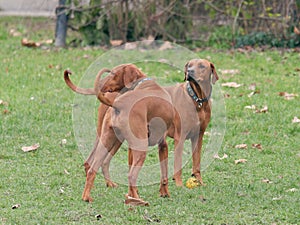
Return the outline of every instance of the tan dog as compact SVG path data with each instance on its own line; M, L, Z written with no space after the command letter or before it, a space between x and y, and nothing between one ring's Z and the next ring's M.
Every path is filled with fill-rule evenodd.
M202 186L204 184L202 178L200 169L202 142L204 133L210 121L211 113L211 100L210 100L212 89L211 83L214 84L219 79L214 66L211 62L203 59L193 59L186 63L184 72L185 76L185 83L165 88L171 96L173 104L180 116L181 122L181 133L180 140L177 144L175 140L174 178L177 186L182 186L181 172L182 164L182 158L184 141L187 139L191 139L192 149L192 164L193 162L192 174L199 182ZM176 120L175 126L180 123Z
M174 135L175 139L179 136L174 129L173 121L175 120L175 112L169 94L153 81L149 79L133 65L122 65L112 70L109 76L105 78L105 82L101 88L98 97L101 102L112 107L107 110L103 119L101 134L96 148L92 151L85 164L86 168L86 182L83 194L83 200L91 202L90 192L93 185L96 173L102 165L104 160L111 151L114 152L118 149L123 141L127 140L130 150L130 155L129 159L130 169L128 176L129 186L128 199L129 204L131 199L138 200L143 204L149 204L140 200L137 189L137 177L145 159L148 145L153 145L159 142L159 155L161 167L161 177L160 192L161 196L169 196L168 188L167 161L168 154L164 136L167 130ZM113 92L122 90L124 88L130 90L117 97L114 101L104 95L103 92L109 91ZM99 87L95 82L94 92Z

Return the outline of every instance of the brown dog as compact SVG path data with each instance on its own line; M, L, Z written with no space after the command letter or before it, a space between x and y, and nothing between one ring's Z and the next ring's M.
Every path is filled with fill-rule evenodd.
M214 66L211 62L203 59L193 59L186 63L184 72L185 76L185 83L165 88L171 96L173 104L180 116L181 123L181 135L178 144L175 140L174 179L177 186L182 186L181 172L182 164L183 144L186 139L190 139L192 146L192 164L193 162L192 174L199 182L202 186L204 184L202 178L200 169L202 142L204 133L210 121L211 113L211 101L210 99L212 91L212 87L211 83L214 84L219 79ZM175 126L180 123L175 120Z
M118 149L124 140L127 140L130 150L130 155L129 160L130 168L128 176L129 184L128 200L132 199L139 200L144 204L149 204L140 200L137 189L137 177L145 159L148 145L153 145L159 142L159 155L161 167L161 177L160 192L161 196L169 196L168 188L167 161L168 154L164 136L167 130L176 138L179 137L175 131L173 123L175 119L175 112L169 94L152 80L148 78L132 64L120 66L112 70L109 75L105 78L98 96L99 100L103 103L112 107L106 110L103 120L101 133L96 148L92 151L85 164L86 168L86 182L83 194L83 200L91 202L90 192L93 185L96 173L102 165L104 160L111 151L114 152ZM119 96L113 101L102 93L105 92L118 92L122 90L124 87L126 92ZM100 86L95 82L94 92Z

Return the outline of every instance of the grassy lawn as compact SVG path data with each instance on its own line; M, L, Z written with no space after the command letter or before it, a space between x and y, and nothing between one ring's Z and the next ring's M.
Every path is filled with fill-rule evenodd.
M63 70L69 68L76 74L72 78L76 84L87 69L105 50L98 48L72 48L68 49L40 48L34 49L21 46L21 38L25 37L38 41L53 38L53 21L0 18L0 98L1 102L0 107L0 224L147 224L151 223L170 224L300 224L300 123L291 123L294 117L300 118L300 63L300 54L292 51L279 51L249 52L204 50L197 53L200 58L206 58L213 62L219 73L219 84L231 82L242 84L239 88L221 87L225 97L227 122L224 140L218 153L220 157L227 155L225 159L217 159L204 171L203 176L206 186L193 189L177 188L170 178L170 187L171 198L158 198L158 184L139 187L141 197L150 202L150 207L129 207L123 204L124 195L127 191L126 184L114 189L106 188L102 178L98 175L92 194L95 200L91 205L80 200L85 180L83 165L84 158L78 148L74 134L72 114L74 94L63 82ZM41 148L33 152L23 153L21 147L39 143ZM190 177L192 164L188 163L183 172L184 182ZM284 92L299 95L288 101L278 92ZM245 163L234 164L237 159L247 159ZM267 112L255 113L267 106ZM247 148L235 148L241 144L246 144ZM253 148L252 144L260 144L262 148ZM152 67L153 73L160 74L158 69ZM155 155L146 159L158 161ZM126 161L126 152L119 152ZM20 208L12 209L15 204L20 204ZM252 90L255 85L256 94L251 95ZM100 214L102 218L98 220L95 216ZM253 104L257 109L248 109ZM15 30L21 34L13 36ZM66 139L66 144L62 144L62 139Z

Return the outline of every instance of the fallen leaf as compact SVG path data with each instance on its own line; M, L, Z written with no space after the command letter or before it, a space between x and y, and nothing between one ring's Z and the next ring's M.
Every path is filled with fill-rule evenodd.
M295 26L294 27L294 32L296 35L300 35L300 33L299 29Z
M61 195L62 194L64 193L64 187L61 187L59 191Z
M255 90L257 91L254 91L248 94L248 97L251 97L256 94L260 94L260 90Z
M274 183L268 179L262 179L262 182L265 183Z
M24 37L21 41L22 46L29 47L40 47L41 44L39 42L35 42L27 39L25 38Z
M67 139L62 139L60 145L62 147L67 144Z
M144 201L141 199L134 198L129 196L126 196L125 204L126 204L134 206L149 206L149 203Z
M252 148L255 148L261 150L262 149L262 145L260 143L258 144L252 144Z
M247 144L239 144L234 147L237 149L247 149Z
M225 70L220 70L220 71L223 75L227 74L234 75L239 73L241 72L237 69L223 69Z
M254 112L257 113L267 113L268 112L268 108L269 107L265 106L261 109L258 109Z
M286 192L295 192L299 190L295 188L291 188L291 189L286 190Z
M124 42L121 40L110 40L110 44L113 46L119 46Z
M222 86L227 87L237 88L243 85L241 84L239 84L235 82L226 82L228 83L223 83Z
M230 95L227 93L225 93L224 96L224 98L230 98Z
M151 216L146 215L142 216L145 217L143 218L149 222L153 222L160 223L160 219L156 218L156 216Z
M0 105L8 106L9 105L8 102L4 101L0 99Z
M276 201L283 199L282 198L282 196L278 196L280 197L275 197L271 200Z
M12 29L9 31L10 35L12 35L14 37L18 37L22 35L20 32L14 29Z
M217 154L214 155L213 158L221 160L228 158L228 155L224 153L222 157L221 157Z
M300 123L300 119L296 117L294 117L292 121L292 123Z
M4 109L3 112L3 114L9 114L11 112L7 109Z
M23 146L22 149L24 152L28 152L36 150L40 147L39 143L37 143L31 146Z
M203 197L205 196L200 195L199 198L201 202L205 203L207 200L207 199Z
M20 207L22 205L18 204L16 204L12 206L12 209L16 209Z
M286 99L287 100L291 100L298 96L297 94L284 92L279 92L279 96L283 96L285 100Z
M256 87L256 83L253 83L249 85L248 89L254 91L255 91Z
M252 110L256 109L256 106L254 105L250 105L252 106L245 106L245 109L252 109Z
M235 160L235 164L246 163L248 161L245 159L237 159L239 160Z

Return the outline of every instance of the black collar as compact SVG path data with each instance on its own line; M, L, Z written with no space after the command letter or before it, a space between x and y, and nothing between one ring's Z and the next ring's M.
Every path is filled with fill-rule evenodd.
M195 92L191 86L189 80L187 83L187 91L191 98L197 103L199 109L200 108L201 108L203 103L206 102L208 102L211 96L212 90L212 86L211 86L209 95L206 97L201 99L199 98L198 97Z
M134 90L136 87L146 81L151 80L152 80L152 78L146 77L144 78L143 78L139 80L134 83L133 84L130 88L126 88L126 87L121 90L120 93L122 94L128 91Z

